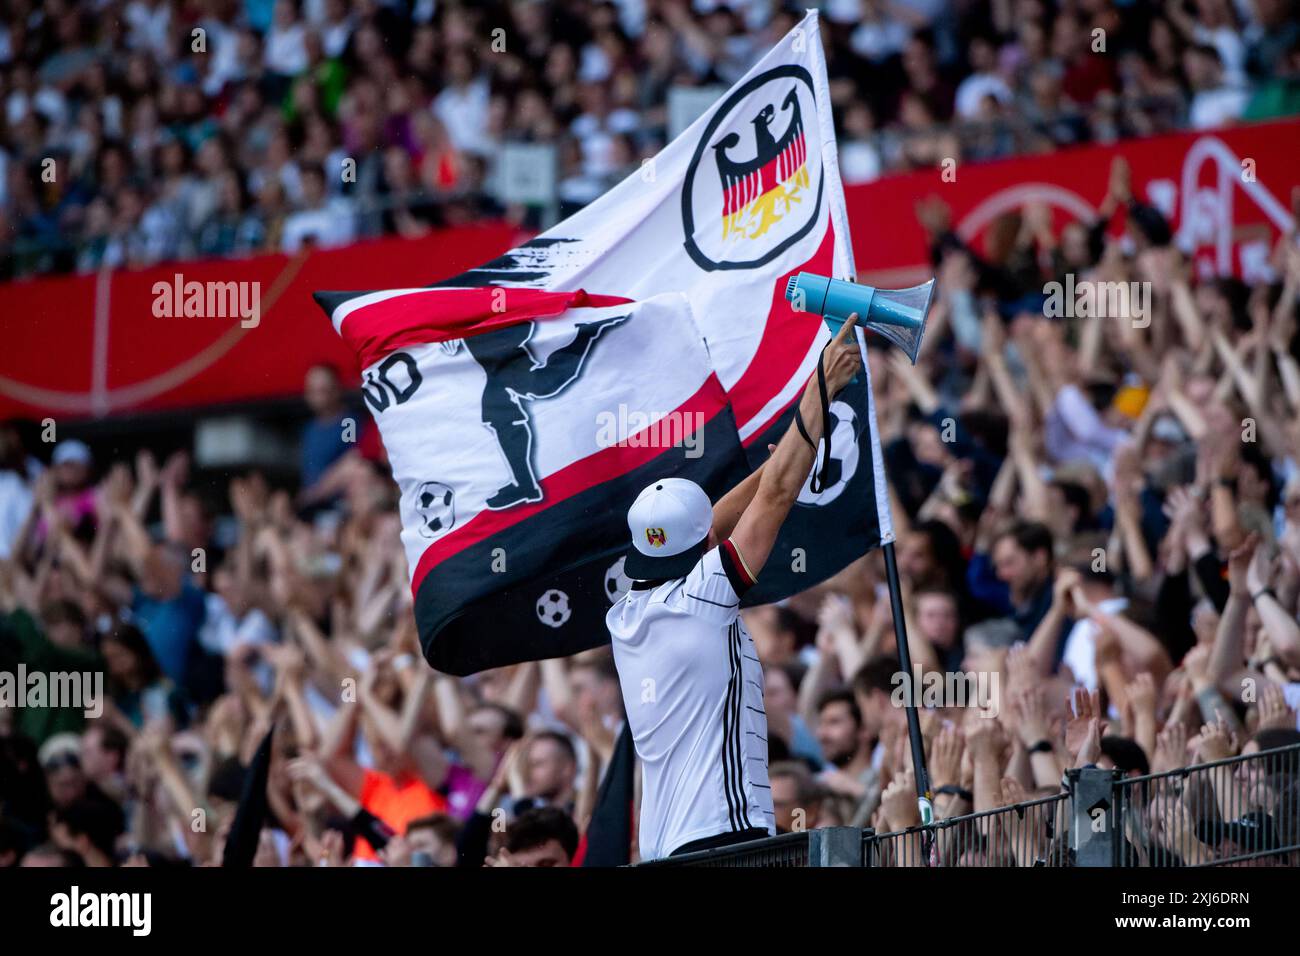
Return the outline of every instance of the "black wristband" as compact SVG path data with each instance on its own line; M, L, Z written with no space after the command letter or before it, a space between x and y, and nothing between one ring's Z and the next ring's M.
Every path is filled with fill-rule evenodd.
M1037 753L1049 753L1054 751L1054 747L1051 741L1045 738L1037 742L1028 748L1028 753L1032 754Z
M973 803L973 795L971 791L962 788L956 785L951 784L940 787L935 791L935 795L954 795L968 802Z
M1272 588L1266 587L1251 595L1250 598L1252 605L1261 597L1265 595L1271 595L1276 601L1276 595Z

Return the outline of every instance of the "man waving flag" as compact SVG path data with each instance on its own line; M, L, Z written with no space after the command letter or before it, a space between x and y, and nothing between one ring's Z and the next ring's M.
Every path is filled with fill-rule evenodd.
M830 335L815 317L793 311L783 295L788 278L801 270L851 279L854 275L817 14L811 13L691 126L633 175L575 215L493 261L432 287L365 293L317 293L338 331L359 352L365 395L380 427L402 494L403 528L422 643L433 666L456 673L573 652L608 639L600 620L629 584L621 562L627 508L639 489L658 476L688 477L716 499L759 466L782 433ZM778 599L814 585L892 535L867 380L861 375L828 409L830 461L816 490L805 487L776 541L762 583L745 596L748 603Z
M642 856L648 859L734 844L776 833L769 773L763 667L739 613L740 599L761 580L768 558L810 469L824 425L823 402L836 396L859 369L860 355L852 315L828 350L818 376L809 380L794 419L765 465L713 504L700 487L681 477L656 479L640 493L627 514L632 546L625 567L634 580L629 592L606 615L628 721L643 768L639 839Z

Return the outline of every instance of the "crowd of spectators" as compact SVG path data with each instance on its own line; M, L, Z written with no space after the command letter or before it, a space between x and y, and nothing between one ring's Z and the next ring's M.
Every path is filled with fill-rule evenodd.
M42 0L6 0L0 7L0 244L8 275L145 265L167 260L296 250L306 241L332 246L383 233L407 235L492 214L537 224L545 209L502 204L496 172L502 143L553 144L557 151L556 211L564 215L597 197L668 140L670 89L729 86L799 20L804 6L771 0L474 0ZM1300 29L1291 0L827 0L821 22L846 182L868 181L886 171L932 167L947 158L968 161L1188 126L1202 128L1300 111Z
M1137 776L1272 750L1277 758L1146 786L1129 806L1131 859L1149 865L1247 857L1250 863L1295 862L1300 839L1300 623L1300 247L1293 232L1275 245L1271 280L1201 279L1172 242L1168 222L1134 197L1126 164L1116 159L1096 222L1057 223L1034 203L1004 215L979 255L951 232L948 210L936 200L918 204L938 278L938 294L917 366L883 347L869 353L894 512L912 662L923 673L992 677L990 700L939 699L920 720L941 819L1062 793L1064 771L1091 766ZM260 472L196 472L183 450L165 457L96 453L75 438L44 445L34 423L0 427L0 673L103 673L102 713L50 706L0 707L0 864L210 864L220 858L235 806L273 724L267 791L271 814L257 851L258 865L566 865L580 849L624 715L609 649L451 678L424 665L417 643L393 484L370 424L331 369L309 373L298 483L272 486ZM774 803L783 830L849 824L900 832L919 822L883 566L877 550L810 592L743 613L763 663ZM1042 813L1012 847L987 828L953 861L961 865L1069 863L1067 818ZM1145 283L1151 294L1107 310L1049 318L1042 289L1070 275L1076 285ZM360 441L343 438L356 419Z

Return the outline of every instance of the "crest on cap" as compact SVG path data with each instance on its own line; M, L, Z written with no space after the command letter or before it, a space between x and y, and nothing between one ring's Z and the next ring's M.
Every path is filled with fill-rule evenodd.
M646 539L649 545L657 548L662 547L666 544L666 535L664 529L660 528L646 528L645 533Z

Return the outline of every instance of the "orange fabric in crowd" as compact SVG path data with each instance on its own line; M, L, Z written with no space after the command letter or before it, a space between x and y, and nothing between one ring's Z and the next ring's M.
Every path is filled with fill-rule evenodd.
M446 799L415 776L404 776L401 781L375 770L367 770L364 775L359 800L364 808L387 824L400 834L404 834L409 822L433 813L444 812L449 808ZM367 840L357 838L355 857L373 860L379 859Z

